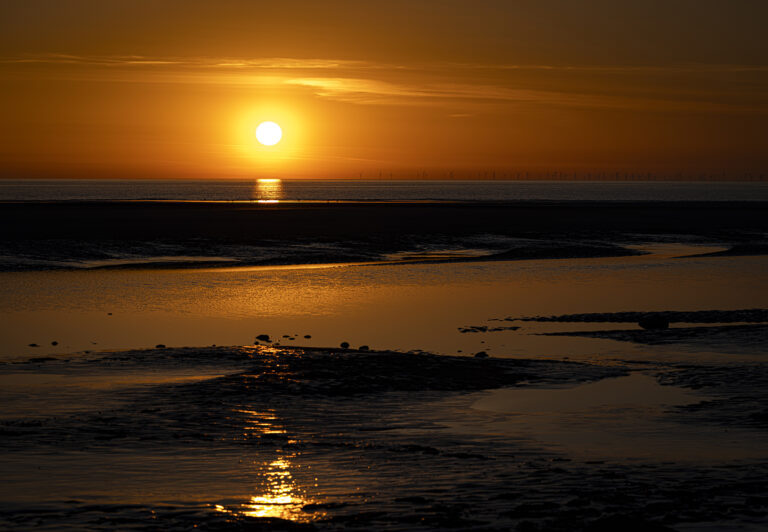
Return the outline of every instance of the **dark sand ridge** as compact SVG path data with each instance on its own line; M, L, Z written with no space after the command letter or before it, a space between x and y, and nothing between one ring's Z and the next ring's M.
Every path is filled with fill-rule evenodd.
M703 350L733 350L737 352L764 353L768 340L768 309L741 309L736 310L664 311L635 311L600 313L587 313L545 316L496 318L488 321L563 323L637 323L642 320L659 318L670 324L680 323L689 324L734 324L730 325L700 326L649 330L638 328L617 330L563 331L536 333L545 336L566 336L607 339L649 345L668 345L677 344ZM506 327L473 326L471 332L493 332L506 330Z
M567 237L582 235L593 237L613 233L684 234L726 237L743 241L739 231L768 232L768 218L762 203L746 202L570 202L456 203L413 204L403 203L253 204L148 202L62 202L58 203L0 203L0 219L6 240L61 238L77 238L138 240L157 238L209 238L241 243L255 243L265 239L326 241L380 238L387 242L405 234L465 235L491 232L513 236L560 235Z
M503 321L518 321L574 323L578 322L585 323L638 323L642 318L657 317L663 318L672 323L759 323L768 322L768 309L761 309L720 310L678 311L655 311L639 312L635 311L600 313L584 313L553 316L513 317L504 318Z
M602 243L563 243L555 241L529 241L498 253L484 251L447 258L445 253L421 252L416 256L391 259L385 256L377 245L358 242L335 243L331 246L319 248L311 243L285 246L278 243L264 243L257 247L242 245L233 247L216 243L197 242L180 244L158 243L142 243L113 241L100 243L49 239L44 241L26 242L20 246L6 245L5 250L11 257L5 261L0 260L0 271L63 269L162 269L273 266L316 264L397 265L412 264L580 258L615 257L642 255L639 251L617 245ZM418 242L401 243L397 251L406 246L419 246ZM455 242L444 245L461 245Z
M399 203L258 204L171 202L55 202L51 203L0 203L0 222L4 229L0 255L30 257L24 268L50 268L45 260L71 261L108 259L126 252L135 256L180 256L170 266L184 266L184 256L224 257L220 262L205 262L205 266L244 264L286 264L377 261L386 253L420 250L425 246L466 247L474 244L466 239L486 235L535 240L529 244L479 243L476 247L492 247L495 253L483 258L462 257L439 260L505 260L616 256L636 253L605 241L631 243L674 234L730 244L748 245L754 254L768 228L768 218L759 202L526 202L504 203ZM3 269L17 269L12 263L3 265Z
M681 327L657 330L632 329L620 330L575 331L539 333L544 336L567 336L606 339L648 345L681 345L701 351L719 351L741 353L765 354L768 343L768 324L754 324L752 325L734 325Z
M175 499L174 504L122 498L132 488L130 479L110 470L111 477L120 479L119 501L99 499L46 499L38 492L34 503L0 506L0 525L20 529L68 527L81 530L108 530L116 528L183 530L195 527L205 530L422 530L426 529L519 530L670 530L680 524L757 526L768 519L766 463L749 462L728 464L636 463L572 460L507 435L442 432L441 426L458 415L456 409L467 391L528 382L571 384L623 374L624 368L549 361L482 359L396 353L246 347L209 349L166 349L115 353L78 359L1 366L4 371L35 372L124 371L143 366L239 364L241 368L225 376L176 385L120 391L126 401L114 406L93 405L93 412L3 421L1 445L5 455L25 461L31 448L39 449L44 469L36 474L47 476L47 462L67 453L81 453L81 468L97 467L129 452L153 456L152 492L161 493L166 481L178 486L177 474L194 487L209 482L207 475L227 465L226 452L242 453L244 472L247 464L282 457L311 468L308 480L302 469L290 469L299 502L283 505L312 523L303 524L245 515L250 503ZM726 371L689 367L681 369L679 384L717 387L727 401ZM230 484L242 477L249 494L260 493L254 479L235 469L224 476ZM315 478L332 491L319 497L302 482ZM681 417L698 420L695 407L678 410ZM740 422L723 415L719 429ZM200 468L195 476L183 476L191 463ZM434 402L449 400L445 413ZM743 375L755 375L755 367L748 367ZM48 490L58 478L49 477Z

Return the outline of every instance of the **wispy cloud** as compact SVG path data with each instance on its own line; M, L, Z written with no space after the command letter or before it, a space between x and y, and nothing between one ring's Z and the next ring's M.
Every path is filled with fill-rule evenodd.
M419 84L415 83L401 84L369 79L337 78L297 78L284 80L285 84L311 88L316 95L350 103L367 104L392 104L396 103L407 104L442 104L449 100L460 100L522 102L576 103L580 97L559 92L522 89L512 89L493 85L448 83Z
M401 64L392 64L361 60L337 59L273 57L269 58L202 57L150 57L139 55L81 55L62 53L48 53L44 54L28 54L12 57L0 57L0 63L75 64L102 66L161 65L171 65L196 67L258 69L340 69L387 70L416 71L545 71L580 72L630 72L689 73L768 72L768 65L732 64L710 64L694 63L663 65L599 65L468 63L444 62Z
M440 106L465 110L474 105L499 103L508 105L543 106L618 109L652 109L662 111L720 111L747 110L740 102L716 101L712 99L675 97L669 95L656 97L644 96L618 91L608 95L604 90L592 92L579 91L512 88L498 85L458 83L440 83L420 84L415 82L400 84L369 79L332 78L314 78L285 79L284 84L310 88L317 96L354 104ZM768 112L768 105L754 107L754 104L748 107L750 111ZM458 116L463 116L467 113L453 113Z
M270 70L367 68L382 68L374 64L364 61L290 58L218 58L202 57L198 58L180 57L151 57L135 55L81 55L53 53L0 58L0 63L11 64L52 64L114 67L127 66L166 66L232 69L265 69Z
M443 106L457 116L484 105L532 105L619 109L652 109L668 111L731 111L768 112L766 97L768 65L538 65L442 63L399 65L360 60L295 58L151 57L136 55L98 56L53 53L47 54L0 58L0 67L36 68L47 75L80 79L142 83L197 83L302 90L321 98L359 105L400 105ZM748 82L730 87L729 76L738 76ZM560 74L553 79L551 73Z
M74 65L113 66L146 65L177 65L184 64L183 62L170 59L149 58L142 56L88 56L52 53L50 54L27 55L22 57L4 58L0 59L0 63L13 64L51 64Z

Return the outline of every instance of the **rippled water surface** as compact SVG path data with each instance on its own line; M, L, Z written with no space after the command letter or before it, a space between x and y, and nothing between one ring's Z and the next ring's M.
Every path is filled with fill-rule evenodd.
M664 182L660 181L634 182L607 181L603 182L543 181L393 181L335 180L222 180L199 181L167 180L0 180L0 201L125 200L260 201L515 201L519 200L580 201L768 201L768 182Z

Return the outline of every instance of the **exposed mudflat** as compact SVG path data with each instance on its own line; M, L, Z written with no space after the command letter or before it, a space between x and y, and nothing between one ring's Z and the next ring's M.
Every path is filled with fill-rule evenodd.
M594 323L638 323L641 319L653 317L663 318L672 323L759 323L768 322L768 309L756 309L722 310L670 311L639 312L635 311L619 312L605 312L570 314L551 316L515 317L507 317L504 321L560 322L565 323L573 322Z
M482 411L474 407L482 390L566 389L625 375L642 364L594 365L561 361L457 357L407 353L250 346L237 348L159 349L52 358L0 366L0 378L17 384L3 389L4 416L0 428L4 481L0 490L0 528L19 530L187 530L194 527L204 530L612 530L759 529L768 523L768 461L751 459L658 461L570 455L524 433L498 429L499 424L526 413L511 406L505 412ZM756 364L717 368L650 364L642 367L665 385L695 389L701 400L671 407L662 414L675 423L748 430L759 437L765 429L759 418L730 414L763 401L765 367ZM34 387L41 385L73 408L25 410L24 404L36 400ZM177 380L157 381L157 375L175 375ZM119 375L133 377L107 387ZM732 400L737 407L718 406Z
M710 349L728 350L732 349L740 353L748 352L757 353L765 353L768 342L768 324L750 324L748 325L735 325L679 327L657 330L648 330L638 329L616 330L575 331L563 332L541 333L550 336L566 336L599 338L650 345L678 345L705 350Z
M5 229L0 248L0 271L113 268L163 268L200 267L201 261L212 267L360 262L374 262L394 253L420 254L481 248L483 260L511 260L629 256L639 253L622 245L631 242L646 242L675 235L730 247L730 254L764 254L767 222L760 202L509 201L422 203L397 202L380 204L373 202L298 204L240 204L185 202L99 201L7 203L0 208L0 223ZM442 261L471 261L479 258L453 256Z

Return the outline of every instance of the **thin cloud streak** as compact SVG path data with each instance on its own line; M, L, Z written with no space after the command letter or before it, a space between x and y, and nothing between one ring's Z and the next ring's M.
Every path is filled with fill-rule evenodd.
M768 71L768 65L675 65L671 66L527 65L436 63L425 65L398 65L355 60L287 58L197 58L149 57L136 55L94 56L52 53L39 55L0 59L0 65L58 65L78 68L36 72L36 74L76 80L151 83L207 84L281 89L286 86L309 91L317 97L358 105L443 106L457 112L466 112L470 106L490 104L560 106L587 108L708 112L737 112L768 113L768 104L758 91L752 90L752 98L739 98L697 87L676 93L673 89L676 82L660 82L658 95L638 94L634 83L621 77L626 74L656 74L670 77L703 74L742 73L757 75L755 87L768 85L761 74ZM556 72L582 74L581 80L588 79L589 73L612 74L621 82L609 91L593 80L591 86L568 90L568 78L556 85L542 83L535 77L509 76L513 72ZM478 71L499 73L500 77L468 82L462 80L475 79Z
M634 110L651 109L669 111L696 111L725 112L744 111L768 113L768 107L750 106L703 100L698 101L681 99L636 97L630 95L620 96L561 91L510 88L494 85L448 83L427 85L401 85L369 79L331 78L286 79L285 84L311 88L317 96L353 104L380 105L435 105L455 107L465 103L502 102L508 104L517 104Z
M493 70L503 71L514 70L526 71L631 72L689 73L768 72L768 65L730 64L684 64L662 65L616 65L512 64L444 62L404 64L391 64L362 60L276 57L266 58L201 57L197 58L181 57L151 57L135 55L79 55L60 53L50 53L1 58L0 63L76 64L102 66L161 65L200 66L214 68L293 69L347 69L420 71Z
M178 58L171 57L165 58L157 58L133 55L101 56L97 55L93 56L51 53L52 54L27 55L20 57L8 57L0 59L0 63L11 64L51 64L97 66L172 65L182 67L231 68L240 69L244 68L261 69L329 69L352 68L390 68L390 65L377 65L366 61L311 59L281 58Z

